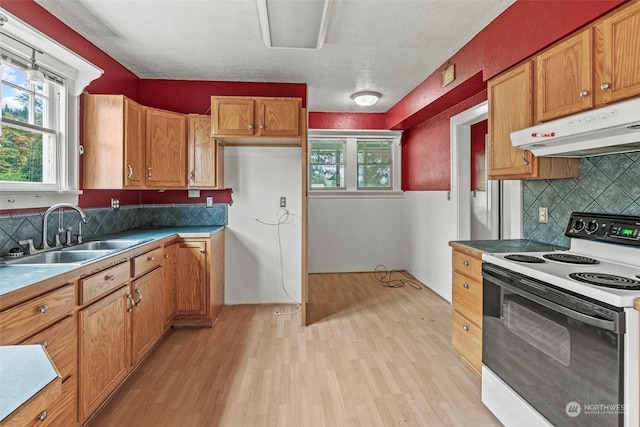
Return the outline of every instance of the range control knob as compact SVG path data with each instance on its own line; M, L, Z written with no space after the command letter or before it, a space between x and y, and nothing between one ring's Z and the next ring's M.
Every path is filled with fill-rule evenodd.
M586 224L586 232L589 234L591 234L598 230L598 224L596 220L593 220Z
M583 220L581 219L579 219L575 221L573 225L573 230L577 232L578 232L582 231L585 227L585 224Z

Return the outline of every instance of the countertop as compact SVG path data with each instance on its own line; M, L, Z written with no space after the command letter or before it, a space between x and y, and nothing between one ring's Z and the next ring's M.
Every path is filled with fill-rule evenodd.
M449 245L455 248L464 247L472 248L475 252L484 253L530 252L556 251L569 249L562 246L548 244L530 240L522 239L506 239L504 240L478 240L456 241L450 241Z
M76 264L69 265L61 264L54 264L42 266L24 265L0 265L0 295L4 295L9 293L34 284L72 271L80 267L86 266L104 259L106 257L100 257L80 265ZM224 229L224 226L191 226L187 227L167 227L151 229L134 229L115 234L107 235L91 240L122 239L141 239L148 240L145 244L175 235L186 238L191 237L197 237L214 234ZM117 252L107 255L112 256L118 253Z
M0 346L0 381L2 385L0 389L0 422L58 377L58 373L44 349L41 345L17 345L15 346Z

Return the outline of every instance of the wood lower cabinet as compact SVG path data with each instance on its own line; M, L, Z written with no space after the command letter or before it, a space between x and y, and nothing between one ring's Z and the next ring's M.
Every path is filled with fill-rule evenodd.
M79 413L81 421L89 417L109 395L126 377L130 369L131 329L131 313L133 309L133 301L127 284L116 291L79 311L79 397L80 401Z
M161 306L162 318L164 330L166 330L170 327L174 320L176 315L176 295L177 273L177 255L178 243L174 243L164 247L163 274L163 279L161 297Z
M452 345L460 355L462 360L476 372L480 374L482 365L482 266L481 253L471 248L455 245L452 254Z
M529 151L513 147L510 136L511 132L531 126L533 122L533 61L528 61L518 66L513 68L489 81L488 90L489 111L488 116L489 148L489 179L543 179L576 177L578 173L578 159L547 157L536 157Z
M161 266L137 279L133 280L131 284L135 301L132 316L132 364L135 365L150 351L160 338L164 330L161 305L162 299L162 291L163 271Z

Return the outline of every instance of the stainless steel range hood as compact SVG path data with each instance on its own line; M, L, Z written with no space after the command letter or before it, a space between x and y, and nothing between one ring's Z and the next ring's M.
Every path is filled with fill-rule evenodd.
M548 122L510 133L513 146L531 151L535 156L562 157L584 157L627 152L640 151L640 97Z

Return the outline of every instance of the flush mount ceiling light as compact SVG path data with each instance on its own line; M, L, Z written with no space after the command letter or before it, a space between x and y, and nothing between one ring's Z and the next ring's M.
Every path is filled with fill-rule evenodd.
M267 47L314 49L320 49L323 45L327 30L332 0L256 0L263 40Z
M33 83L44 82L44 76L43 72L38 69L35 58L36 50L32 48L32 55L31 60L26 71L26 80Z
M377 92L371 91L362 91L354 93L351 97L357 105L364 106L369 106L374 105L378 101L381 96L381 94Z

